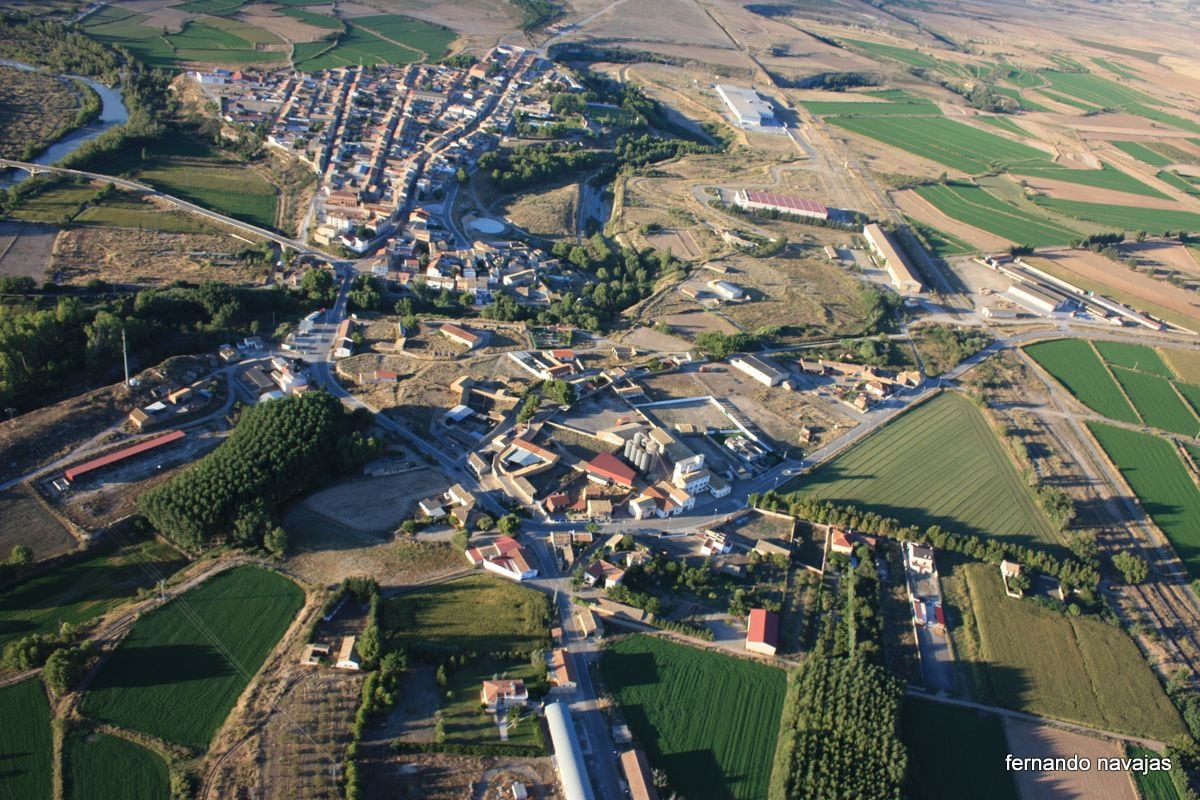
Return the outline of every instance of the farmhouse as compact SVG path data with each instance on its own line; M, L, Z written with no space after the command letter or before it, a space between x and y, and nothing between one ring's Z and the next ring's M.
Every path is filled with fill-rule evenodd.
M863 227L863 234L876 258L881 262L893 284L899 292L906 294L918 294L923 291L923 287L906 258L897 250L888 234L876 223L871 223Z
M453 341L457 342L464 345L470 350L475 348L481 341L482 337L462 327L448 323L442 325L440 329L442 334Z
M487 680L483 681L480 695L481 703L490 713L509 706L516 706L523 707L529 702L529 696L525 685L522 679L506 679L502 680Z
M612 454L603 452L598 454L586 464L585 469L589 480L602 484L613 484L628 489L632 489L635 471Z
M559 689L573 690L576 686L573 663L567 650L563 648L557 648L551 654L549 668L554 686Z
M584 582L590 587L608 588L622 583L626 573L615 565L601 558L588 566L583 575Z
M523 547L514 538L503 536L488 544L468 549L465 554L472 565L481 566L486 570L516 581L523 581L537 576L538 570L530 564Z
M789 215L824 220L829 219L829 210L823 204L807 199L761 191L741 189L734 194L735 205L748 210L768 210Z
M748 633L746 639L745 647L749 651L771 656L776 654L778 643L779 617L776 613L759 608L751 610L748 620Z
M640 749L635 748L621 753L620 758L620 764L628 787L631 800L658 800L658 795L653 783L651 771L645 755Z
M787 373L764 360L752 355L739 355L730 359L730 364L751 377L755 380L768 386L774 386L783 382L787 377Z
M355 650L356 642L356 637L352 636L345 636L342 641L335 667L341 669L356 670L360 669L359 657Z
M774 114L770 104L764 101L753 89L724 84L716 84L715 89L717 94L724 102L728 108L732 117L737 124L743 127L749 127L769 125L775 124Z
M935 570L934 559L934 552L931 546L909 542L906 544L909 568L918 573L933 573Z

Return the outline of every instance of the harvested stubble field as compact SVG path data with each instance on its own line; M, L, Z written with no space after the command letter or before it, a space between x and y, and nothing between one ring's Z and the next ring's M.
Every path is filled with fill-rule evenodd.
M77 541L70 533L32 494L32 490L19 486L0 492L0 520L4 521L0 528L0 554L8 554L15 545L23 545L32 549L35 562L68 552L76 547Z
M122 603L140 589L153 587L159 578L169 577L186 563L183 557L173 548L161 542L149 540L120 546L100 547L93 552L9 587L0 593L0 647L10 641L29 634L54 632L64 622L78 625L94 620Z
M651 636L636 635L611 643L601 659L602 674L637 742L645 749L651 765L665 771L671 787L685 796L712 798L716 800L751 800L767 796L785 691L785 675L782 670L715 652L691 648Z
M87 716L195 748L205 748L241 694L304 603L304 591L281 574L243 565L220 574L140 618L96 676L80 708Z
M221 234L166 233L147 230L87 227L63 231L55 244L50 270L59 283L71 285L83 284L92 279L99 279L111 284L163 285L179 279L195 283L212 280L238 285L261 285L265 279L264 270L233 259L233 255L248 245L243 241Z
M1191 473L1172 443L1156 436L1097 423L1089 423L1088 428L1120 471L1146 512L1169 540L1176 553L1193 578L1200 578L1200 492ZM1200 456L1200 452L1192 450L1193 459Z
M53 795L53 754L50 709L45 691L40 680L33 678L0 689L0 716L5 722L0 727L0 760L5 765L0 774L0 796L8 800L50 800Z
M973 562L962 567L968 592L974 623L959 630L977 629L980 664L968 673L974 699L1034 714L1086 724L1108 730L1168 740L1183 730L1181 719L1134 643L1119 627L1092 618L1071 616L1039 606L1032 601L1006 597L997 566Z
M1063 339L1032 344L1024 348L1025 352L1081 402L1098 413L1111 419L1136 424L1142 422L1122 393L1120 388L1089 342L1082 340Z
M1004 757L1008 750L1002 719L996 715L907 696L902 704L901 729L909 760L909 800L940 800L970 797L976 800L1019 800L1012 774L1004 768Z
M67 764L64 770L68 789L65 796L70 800L159 800L170 795L170 783L166 762L155 753L126 739L102 733L76 733L69 737L66 749Z
M34 154L44 145L51 143L68 127L72 125L82 104L74 88L64 80L41 72L26 71L0 65L0 108L5 111L0 117L0 157L16 159L26 158Z
M1165 347L1162 351L1162 357L1169 366L1172 372L1185 382L1192 384L1200 385L1200 350L1185 350Z
M1060 544L1064 538L1046 519L985 417L969 400L955 393L945 393L909 411L809 475L801 477L784 487L836 503L843 503L923 527L936 524L951 532L997 537L1027 545Z
M1137 800L1138 796L1128 773L1123 771L1106 772L1095 767L1097 758L1111 758L1123 755L1119 746L1110 741L1066 731L1046 725L1039 725L1009 718L1003 721L1010 752L1017 758L1069 758L1076 755L1089 758L1094 768L1086 771L1023 771L1012 773L1022 800L1057 800L1061 798L1086 798L1090 800Z
M527 651L547 646L549 639L550 604L545 594L481 573L429 586L388 599L383 606L383 623L390 644L412 650L423 650L438 653L474 652L478 653Z

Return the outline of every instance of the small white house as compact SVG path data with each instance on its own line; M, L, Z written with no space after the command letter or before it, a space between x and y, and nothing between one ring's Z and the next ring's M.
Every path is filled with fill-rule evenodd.
M335 666L340 669L357 670L361 669L359 657L355 650L356 642L356 637L352 636L343 637L343 639Z

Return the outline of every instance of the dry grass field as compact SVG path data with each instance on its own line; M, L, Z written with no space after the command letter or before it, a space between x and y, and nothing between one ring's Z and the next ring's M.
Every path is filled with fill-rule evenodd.
M266 279L262 268L252 267L231 257L248 244L244 241L224 234L165 233L121 228L94 228L88 227L63 231L55 243L49 270L59 283L80 284L96 278L112 284L159 285L181 280L197 283L212 280L241 285L260 285Z
M50 144L64 130L72 124L82 104L76 88L67 81L44 73L19 70L6 66L0 66L0 109L5 110L0 116L0 157L20 159L35 155L40 145Z
M531 235L541 238L553 240L575 236L579 195L579 184L573 183L543 192L531 192L509 197L493 206L498 215L502 216Z

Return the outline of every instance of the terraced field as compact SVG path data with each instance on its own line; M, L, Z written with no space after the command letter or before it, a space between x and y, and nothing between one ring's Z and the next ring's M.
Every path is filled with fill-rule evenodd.
M248 683L304 604L304 593L295 583L277 573L244 565L226 571L142 617L97 674L80 708L86 716L201 750L206 747Z
M785 691L785 675L783 670L709 651L690 648L650 636L633 636L616 642L606 649L601 661L601 671L638 743L643 747L652 766L665 771L672 789L684 796L717 800L758 800L767 796Z
M1120 471L1148 514L1167 537L1193 579L1200 578L1200 493L1187 467L1171 442L1156 436L1098 423L1089 423L1088 427Z
M1044 161L1047 156L1045 152L991 133L941 117L833 117L828 120L831 124L969 174L978 174L990 171L995 165L1006 166L1025 161Z
M1079 232L1031 214L1002 200L981 187L971 184L951 182L946 184L933 184L917 187L914 191L944 214L972 226L1017 243L1036 246L1061 245L1082 238Z
M1034 200L1040 205L1053 211L1109 227L1114 230L1131 231L1144 230L1153 234L1184 231L1200 231L1200 214L1184 211L1101 204L1036 196Z
M1159 376L1113 366L1112 372L1146 424L1159 429L1187 436L1195 436L1200 430L1200 421L1176 391L1170 381Z
M1120 388L1090 344L1084 340L1064 339L1028 345L1024 350L1072 394L1084 404L1098 413L1111 419L1136 424L1141 422L1136 413L1122 394Z
M1168 740L1183 730L1182 721L1133 641L1120 628L1092 618L1068 616L1027 601L1006 597L996 566L975 563L963 566L983 659L981 671L971 671L974 697L1025 712L1097 726L1103 729Z
M33 678L0 689L0 733L0 798L7 800L50 800L53 795L53 750L49 703L40 680Z
M998 537L1028 545L1059 543L1061 538L1042 513L982 413L963 396L947 392L906 413L817 470L785 487L837 503L845 503L924 528L936 524L950 531Z

